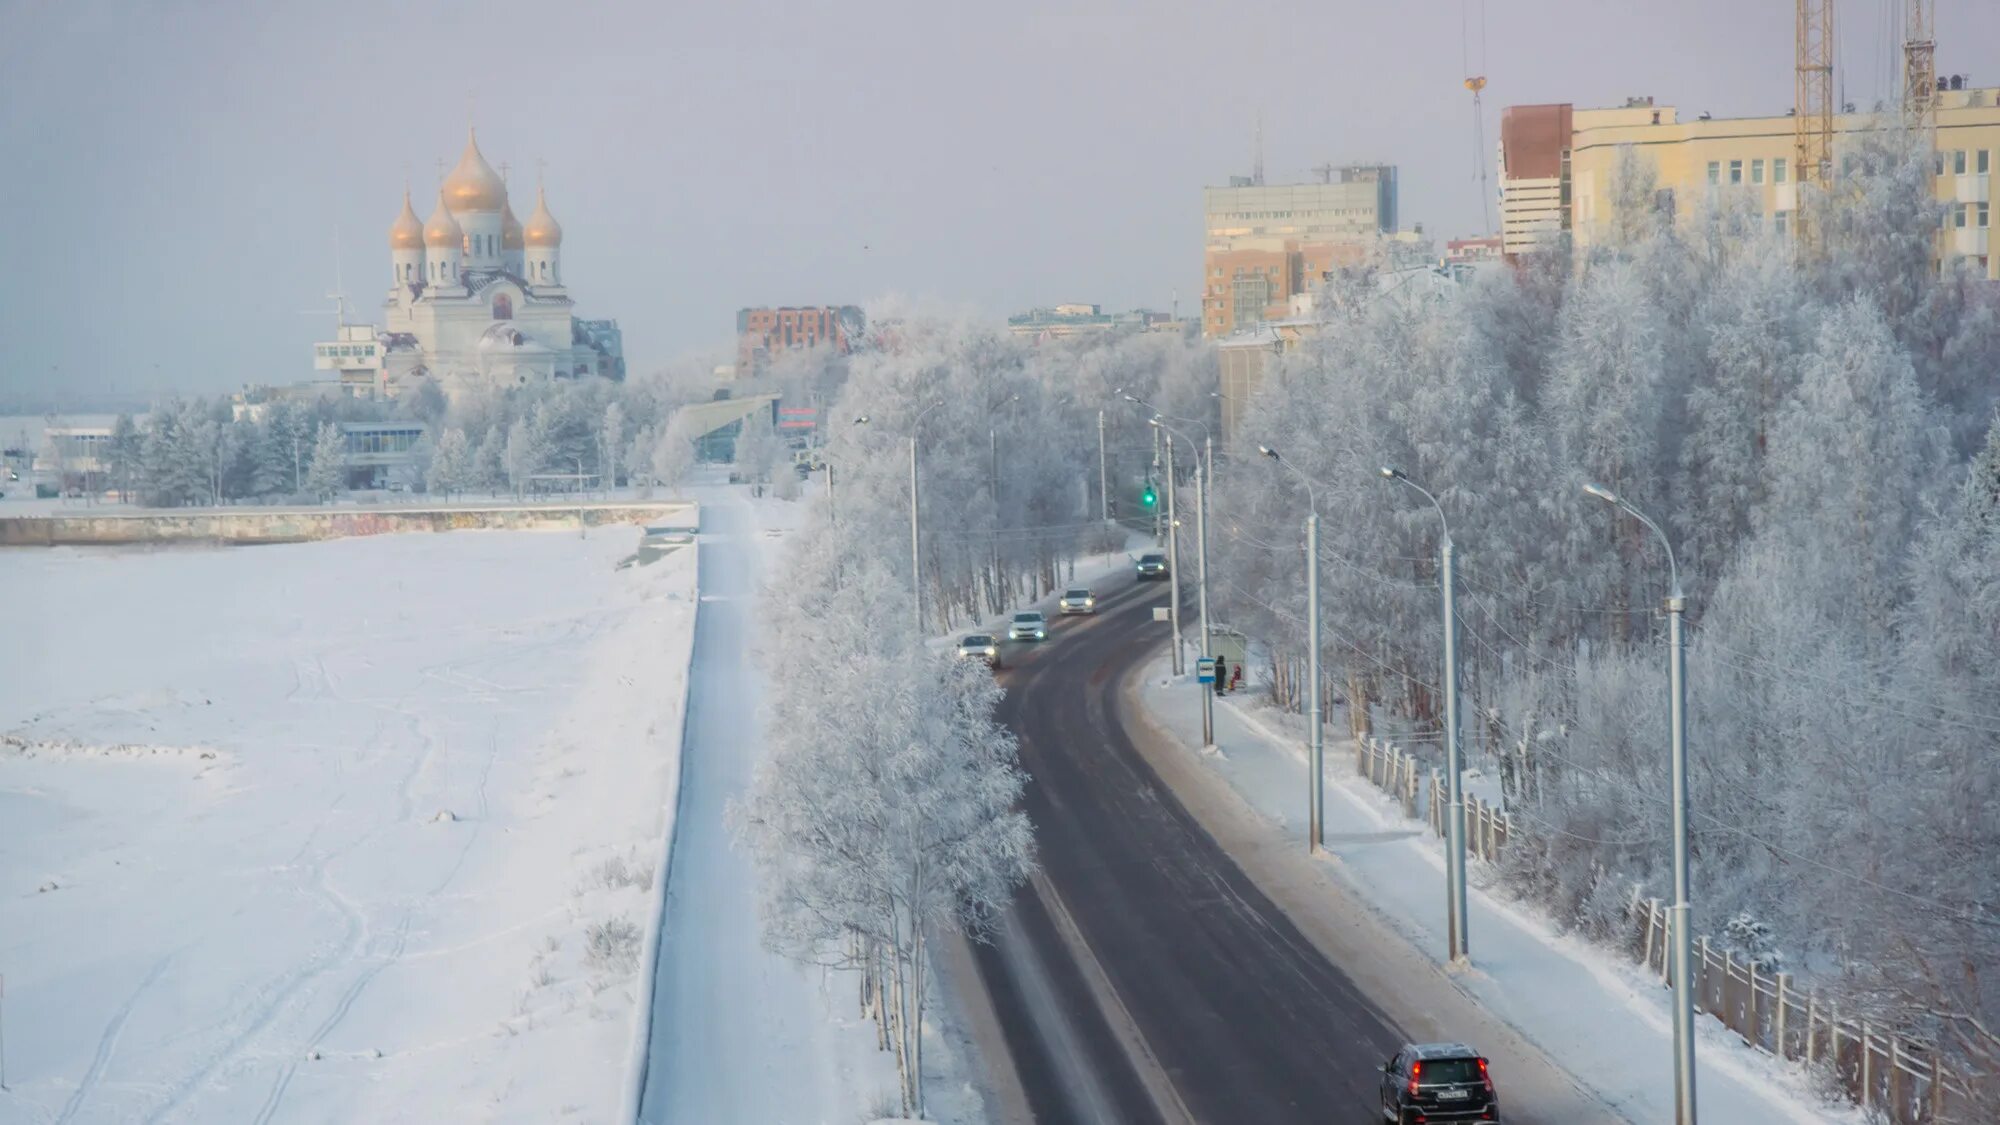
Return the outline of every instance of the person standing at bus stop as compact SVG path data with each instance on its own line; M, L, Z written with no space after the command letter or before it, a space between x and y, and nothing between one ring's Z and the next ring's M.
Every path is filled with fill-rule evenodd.
M1214 690L1217 697L1226 694L1228 680L1227 676L1228 670L1226 659L1219 654L1215 657L1214 672Z

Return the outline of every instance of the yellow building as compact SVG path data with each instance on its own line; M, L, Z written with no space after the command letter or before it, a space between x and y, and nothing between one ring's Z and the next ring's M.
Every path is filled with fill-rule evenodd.
M1750 198L1771 228L1782 233L1793 229L1797 208L1795 120L1792 116L1683 119L1675 108L1636 98L1618 108L1574 109L1568 105L1512 106L1503 114L1501 156L1502 213L1511 254L1542 244L1560 228L1566 228L1576 249L1585 249L1608 238L1613 220L1612 193L1621 151L1628 146L1652 165L1677 214L1694 214L1704 203L1738 192ZM1950 203L1941 251L1977 261L1989 278L2000 279L2000 262L1988 254L1990 175L2000 156L2000 87L1940 90L1936 115L1937 197ZM1882 127L1878 114L1842 114L1834 119L1834 160L1839 165L1850 136Z

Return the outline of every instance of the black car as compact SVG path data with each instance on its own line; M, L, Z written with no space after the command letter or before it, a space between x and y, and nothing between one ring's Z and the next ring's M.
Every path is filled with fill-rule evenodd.
M1161 552L1149 552L1139 556L1135 563L1136 577L1140 580L1166 580L1169 576L1169 572L1167 556Z
M1402 1125L1499 1121L1497 1099L1485 1057L1463 1043L1434 1043L1430 1044L1407 1044L1382 1067L1381 1118Z

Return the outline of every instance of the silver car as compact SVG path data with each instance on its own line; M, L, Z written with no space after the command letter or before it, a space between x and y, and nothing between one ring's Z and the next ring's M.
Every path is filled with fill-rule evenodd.
M959 659L979 659L990 667L999 668L1001 661L999 643L995 637L985 634L973 634L962 637L955 652Z
M1064 592L1058 603L1060 613L1066 615L1085 615L1096 613L1094 593L1089 588L1072 588Z
M1010 625L1008 636L1011 641L1042 641L1047 639L1047 622L1045 616L1039 611L1024 611L1014 614Z

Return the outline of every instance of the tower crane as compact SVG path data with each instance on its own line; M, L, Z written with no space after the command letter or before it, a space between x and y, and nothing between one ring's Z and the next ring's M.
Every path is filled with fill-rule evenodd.
M1927 135L1935 125L1935 110L1938 98L1935 62L1936 37L1934 0L1907 0L1907 19L1903 53L1903 110L1909 128Z
M1796 42L1795 175L1801 205L1797 213L1797 236L1802 253L1817 247L1819 232L1813 227L1807 207L1807 184L1823 190L1831 178L1833 119L1834 0L1797 0Z

